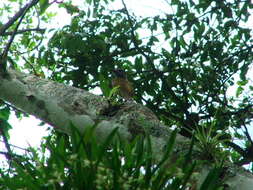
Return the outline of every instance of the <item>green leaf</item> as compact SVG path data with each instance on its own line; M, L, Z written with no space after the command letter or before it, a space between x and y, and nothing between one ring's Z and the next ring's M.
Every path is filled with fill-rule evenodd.
M84 0L87 2L85 3L91 4L92 2L92 0Z
M120 87L118 86L117 86L112 89L111 90L109 94L109 98L108 96L109 99L113 97L111 96L113 96L118 93Z
M166 145L166 149L162 159L158 164L156 168L156 170L168 159L173 149L175 143L177 132L177 130L173 130L170 136ZM154 171L155 173L155 170Z
M249 67L247 64L245 64L241 67L241 68L240 72L241 70L240 74L240 79L244 81L245 79L246 81L246 75L248 71Z
M244 89L243 87L239 86L236 91L236 97L239 97L242 93Z
M222 10L224 14L224 16L228 18L232 18L232 11L230 7L226 6L222 8Z
M39 1L40 9L40 14L43 14L50 5L49 2L49 0L41 0Z
M176 5L181 1L177 0L172 0L171 3L172 5Z
M12 127L9 123L8 121L4 120L0 120L0 128L4 131L5 135L7 138L8 140L10 138L9 134L9 130L13 128Z
M237 85L242 86L246 86L244 85L248 84L248 80L239 80L241 81L237 81Z
M197 8L202 8L203 10L204 11L211 6L209 5L214 1L210 0L204 0L200 1L200 2L197 6Z
M221 180L219 178L220 173L222 172L222 168L219 167L219 168L216 167L212 169L208 174L206 178L202 184L200 188L200 190L213 190L218 188L219 187L219 183Z
M105 155L106 151L107 151L109 146L112 142L112 140L113 140L115 136L117 131L118 131L118 128L116 128L112 130L110 134L109 134L104 142L100 147L99 151L98 152L97 158L98 158L96 165L100 164L99 163Z
M100 89L101 89L104 96L106 97L110 97L111 88L110 87L110 81L104 77L104 76L100 74L99 76L100 84Z
M7 107L0 110L0 119L3 120L8 120L10 115L10 109Z
M225 28L229 28L233 29L234 28L238 26L236 25L238 25L236 21L232 20L228 20L230 21L225 22L224 26Z
M135 63L134 61L135 65L135 68L138 73L141 72L142 68L143 70L143 61L141 56L139 56L135 58Z

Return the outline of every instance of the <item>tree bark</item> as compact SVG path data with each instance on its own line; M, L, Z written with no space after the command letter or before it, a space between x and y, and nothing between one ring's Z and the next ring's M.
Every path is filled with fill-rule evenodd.
M160 122L151 110L142 105L132 102L127 102L120 106L112 106L106 99L101 96L92 94L84 90L36 77L36 76L9 69L7 74L0 74L0 99L6 101L25 112L35 116L48 123L57 130L69 134L71 123L81 131L84 131L91 126L96 125L95 135L97 135L101 143L113 129L118 128L118 132L122 139L129 141L139 134L149 134L151 139L152 148L156 161L161 159L166 148L166 145L172 131ZM224 179L229 188L233 190L241 189L246 190L253 190L253 178L252 174L243 169L231 164L231 166L226 172ZM189 140L177 134L175 146L178 155L180 155L179 149L183 151L189 147ZM200 179L196 183L201 184L208 172L210 167L206 165L199 172Z

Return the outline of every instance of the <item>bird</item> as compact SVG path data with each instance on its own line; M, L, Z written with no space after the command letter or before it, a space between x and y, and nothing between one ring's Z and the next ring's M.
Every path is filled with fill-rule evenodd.
M127 75L125 71L122 69L114 69L116 70L112 70L113 76L114 76L112 80L112 87L119 87L119 95L125 99L128 100L133 100L134 93L134 89L132 83L127 79Z

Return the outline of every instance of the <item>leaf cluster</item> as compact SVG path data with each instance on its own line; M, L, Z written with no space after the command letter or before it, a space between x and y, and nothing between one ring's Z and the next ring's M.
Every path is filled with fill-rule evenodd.
M77 87L89 90L95 89L100 86L104 94L108 97L112 69L121 68L127 72L129 79L135 87L135 101L144 104L154 111L163 122L170 126L176 126L181 129L180 134L187 137L191 137L193 132L200 128L205 131L212 127L212 136L216 138L216 134L220 132L219 139L231 140L232 135L239 136L239 132L244 125L249 125L252 117L252 98L245 93L246 89L252 90L247 76L252 60L252 46L251 30L243 26L248 20L250 10L253 6L249 1L218 1L214 0L206 1L182 1L172 0L171 9L166 13L150 17L139 17L130 12L125 4L123 9L112 10L102 3L94 3L86 10L79 10L78 14L73 16L71 24L55 32L48 44L48 48L43 49L40 53L40 62L46 67L53 71L50 77L55 80L67 83ZM228 97L229 87L237 84L236 97ZM148 36L143 35L144 29ZM233 128L233 135L229 134Z
M252 59L252 40L250 36L250 29L243 27L242 24L247 21L252 4L247 1L242 2L236 1L232 2L222 1L187 1L171 1L171 6L174 12L146 18L134 16L126 7L119 10L111 10L102 3L95 3L86 10L79 10L78 14L73 16L71 24L55 32L48 44L48 48L41 49L39 63L52 71L51 78L78 87L91 90L101 86L104 92L108 92L109 85L111 78L111 71L116 68L123 68L127 72L129 80L135 85L136 101L146 105L155 112L160 119L168 125L176 125L193 131L201 123L212 123L215 129L225 131L232 127L236 129L241 128L241 121L238 116L245 112L244 122L250 117L251 109L246 113L245 109L253 105L250 97L243 93L248 83L247 75ZM235 84L235 76L239 76L238 88L236 94L237 98L240 98L241 104L234 106L234 99L226 96L230 86ZM149 36L142 35L143 27ZM197 115L198 120L191 118L193 115ZM183 132L181 133L186 136L191 136Z

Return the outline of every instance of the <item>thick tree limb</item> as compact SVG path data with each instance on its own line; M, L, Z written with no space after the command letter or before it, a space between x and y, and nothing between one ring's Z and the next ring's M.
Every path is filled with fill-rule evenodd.
M50 124L56 129L65 133L70 133L70 124L74 124L80 131L84 131L89 127L96 124L97 125L95 133L98 137L97 139L102 142L113 129L118 128L119 134L123 140L128 141L140 134L149 134L150 136L155 160L159 161L162 157L165 151L167 142L171 132L168 127L164 126L148 108L136 103L126 103L120 107L112 107L107 100L100 96L94 95L86 91L59 83L36 77L37 76L22 73L12 70L8 70L8 75L0 76L0 98L8 102L22 110L37 117ZM251 190L253 185L253 176L242 168L231 164L231 166L224 179L229 188L235 190L240 189L247 190ZM176 152L174 153L176 157L189 148L189 141L182 136L178 135L176 139L175 146ZM198 182L200 185L208 173L210 167L206 165L199 171L199 177Z

